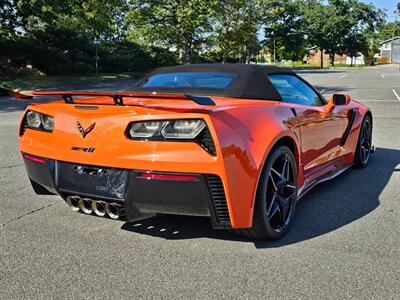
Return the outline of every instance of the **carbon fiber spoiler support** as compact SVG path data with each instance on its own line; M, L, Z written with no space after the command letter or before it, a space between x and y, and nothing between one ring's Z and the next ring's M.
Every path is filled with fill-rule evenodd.
M34 96L61 96L67 104L74 104L73 96L86 96L107 97L111 97L114 101L115 105L124 105L123 98L137 98L160 99L185 100L190 100L201 106L215 106L215 102L211 98L203 96L196 96L185 94L167 94L145 93L123 93L101 92L75 92L61 91L63 92L55 91L35 91L31 94Z

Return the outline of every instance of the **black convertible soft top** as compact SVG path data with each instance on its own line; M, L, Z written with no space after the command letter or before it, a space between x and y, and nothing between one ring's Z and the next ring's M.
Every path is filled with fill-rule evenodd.
M295 73L288 69L276 67L260 65L230 64L191 64L189 65L182 65L160 68L148 74L134 86L128 90L129 92L162 93L179 93L202 96L215 96L250 99L271 100L281 101L281 96L269 80L267 75L276 74L291 74L295 75ZM235 80L227 87L222 89L210 88L184 87L142 87L141 85L150 77L157 74L175 73L177 72L214 72L232 74L235 76Z

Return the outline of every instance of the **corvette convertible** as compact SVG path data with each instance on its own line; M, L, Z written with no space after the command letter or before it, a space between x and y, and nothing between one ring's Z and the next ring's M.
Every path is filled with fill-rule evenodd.
M374 149L372 145L372 114L368 108L343 94L334 94L328 101L311 85L292 71L280 68L256 65L224 64L200 64L168 67L153 71L124 92L34 91L33 97L53 96L58 100L28 106L21 120L19 131L19 145L29 178L36 193L43 195L57 194L61 196L72 210L107 218L131 221L152 216L158 213L209 216L215 229L230 229L253 239L274 240L284 236L293 220L297 201L317 184L333 178L352 166L362 168L366 166Z

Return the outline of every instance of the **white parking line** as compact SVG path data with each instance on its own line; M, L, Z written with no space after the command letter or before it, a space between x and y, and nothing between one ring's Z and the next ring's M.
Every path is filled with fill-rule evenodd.
M391 119L395 119L400 118L400 116L395 116L379 115L375 115L373 116L374 120L376 118Z
M397 103L399 101L397 100L368 100L356 99L356 101L361 102L393 102Z
M393 92L398 100L400 101L400 97L395 90L396 89L392 89Z
M346 73L342 74L339 78L339 79L343 79L346 75Z
M320 94L323 94L325 91L325 89L324 89L320 91Z
M381 72L380 76L381 74L382 79L385 79L385 77Z

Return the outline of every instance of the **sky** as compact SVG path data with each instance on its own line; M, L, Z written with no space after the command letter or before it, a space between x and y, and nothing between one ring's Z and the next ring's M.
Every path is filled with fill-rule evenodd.
M362 2L374 4L377 8L386 9L387 18L387 22L388 20L390 22L395 20L395 16L394 11L396 8L397 3L400 1L400 0L362 0ZM396 20L399 21L399 18Z

